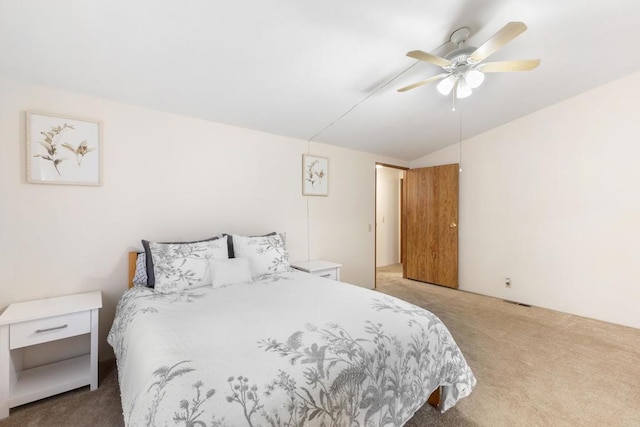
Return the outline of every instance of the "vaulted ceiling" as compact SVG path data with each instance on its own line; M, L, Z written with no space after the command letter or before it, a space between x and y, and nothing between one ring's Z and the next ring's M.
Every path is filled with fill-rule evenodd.
M209 0L65 0L0 0L0 76L35 84L51 86L118 101L295 138L308 139L408 160L412 160L458 141L460 116L465 139L623 76L640 70L640 56L637 51L637 23L640 18L640 2L633 0L453 0L445 1L419 0L322 0L221 1ZM541 58L541 64L535 71L487 75L485 82L471 97L458 102L456 113L451 111L451 98L440 95L432 84L400 94L396 89L440 72L440 68L405 57L406 52L417 49L442 55L453 48L448 42L451 32L464 25L471 29L470 45L479 46L509 21L524 21L529 29L490 58L494 60Z

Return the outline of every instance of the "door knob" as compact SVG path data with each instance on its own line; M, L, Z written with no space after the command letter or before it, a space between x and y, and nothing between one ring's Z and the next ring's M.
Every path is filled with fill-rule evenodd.
M452 223L448 226L451 228L456 228L457 226L457 224L456 223Z

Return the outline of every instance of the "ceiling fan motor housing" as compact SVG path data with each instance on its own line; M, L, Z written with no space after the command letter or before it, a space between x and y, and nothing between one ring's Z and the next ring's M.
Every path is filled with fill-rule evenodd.
M444 58L452 62L452 65L443 68L447 69L449 71L453 71L457 69L461 66L466 67L472 65L467 62L468 57L478 48L469 46L456 49L446 54Z

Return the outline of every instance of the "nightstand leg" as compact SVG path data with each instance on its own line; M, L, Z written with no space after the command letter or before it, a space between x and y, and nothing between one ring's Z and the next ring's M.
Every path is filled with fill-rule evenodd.
M9 416L9 406L11 374L10 371L10 358L9 335L9 325L0 326L0 420Z
M98 345L99 323L98 309L93 309L95 310L91 310L91 330L90 337L91 335L90 362L90 373L91 377L90 390L92 391L97 389L98 385Z

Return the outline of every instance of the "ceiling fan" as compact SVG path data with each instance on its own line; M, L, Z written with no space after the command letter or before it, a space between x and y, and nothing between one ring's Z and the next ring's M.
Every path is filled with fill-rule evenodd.
M428 83L440 80L437 89L442 95L448 95L453 91L457 98L465 98L471 95L472 90L480 86L484 80L484 73L523 71L528 71L536 68L540 64L540 59L493 62L482 62L487 58L526 30L527 26L522 22L509 22L486 42L479 47L465 47L464 44L470 35L470 30L467 26L457 30L450 36L450 41L456 44L457 48L441 57L418 50L411 51L405 54L409 57L440 66L444 72L424 80L399 89L398 92L404 92L419 87Z

